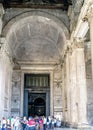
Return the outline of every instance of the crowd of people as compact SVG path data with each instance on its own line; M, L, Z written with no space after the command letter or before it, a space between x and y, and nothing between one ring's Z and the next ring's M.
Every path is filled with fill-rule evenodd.
M49 129L49 130L53 129L57 127L61 127L61 122L60 120L55 118L51 116L46 117L44 116L39 116L41 117L37 116L33 117L31 115L28 119L25 117L21 118L17 116L18 117L11 117L7 118L3 117L0 121L0 130L44 130Z

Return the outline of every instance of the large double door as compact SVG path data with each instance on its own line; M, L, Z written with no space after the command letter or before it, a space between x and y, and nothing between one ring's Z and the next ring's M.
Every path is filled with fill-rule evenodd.
M46 115L46 93L32 93L26 90L25 89L24 96L24 115L28 117L31 116L35 116L35 115L39 116Z
M41 115L46 115L46 101L45 103L46 99L46 94L44 93L45 94L39 93L29 93L28 98L28 113L29 117L31 115L35 116L33 115L43 116Z
M50 107L49 109L50 103L50 92L49 81L49 77L48 73L46 76L46 74L40 75L42 74L38 75L40 74L35 75L37 74L32 75L34 74L29 75L31 74L26 74L25 77L25 81L24 85L25 83L24 90L24 116L28 116L26 117L38 115L39 116L46 115L47 117L50 113Z

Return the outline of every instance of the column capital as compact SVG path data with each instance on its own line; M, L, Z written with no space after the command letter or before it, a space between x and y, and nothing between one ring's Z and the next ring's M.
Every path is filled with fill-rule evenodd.
M67 44L65 51L65 57L68 53L72 53L72 47L70 39L69 41L68 39Z
M11 49L10 49L8 44L6 38L2 37L1 39L0 37L0 53L5 56L7 56L11 64L14 65L12 55Z
M78 38L74 38L72 46L73 49L80 48L84 48L84 40L86 39L81 38L83 39Z
M88 20L89 22L92 17L93 19L93 3L91 4L90 5L88 9L87 13L85 17L85 20L89 19Z

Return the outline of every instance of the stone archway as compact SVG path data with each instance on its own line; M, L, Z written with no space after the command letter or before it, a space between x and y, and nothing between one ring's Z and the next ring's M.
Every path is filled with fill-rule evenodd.
M35 47L39 48L39 50L36 49L32 55L36 54L35 53L35 52L40 51L40 52L44 50L43 55L45 53L46 57L47 55L49 56L45 58L45 57L42 59L47 59L50 57L53 59L53 55L55 58L55 63L58 58L58 60L61 59L62 51L62 49L66 41L69 37L69 33L64 23L57 18L45 12L41 11L33 11L31 12L27 12L20 15L14 18L4 27L2 35L7 38L6 39L6 40L9 45L9 51L10 49L14 60L21 61L23 60L24 63L25 59L27 62L27 58L29 55L33 50L30 51L27 47L26 49L25 46L30 46L30 48L37 48ZM34 58L33 56L32 60L30 55L30 59L28 59L29 60L32 62ZM40 55L41 58L41 54L35 56L35 57L39 58L37 57ZM40 44L42 43L45 43L45 45ZM24 53L24 51L27 51L27 53ZM50 56L48 54L51 52ZM37 46L36 44L38 44L38 47ZM44 48L45 48L46 48L45 51ZM45 60L43 61L47 62ZM33 44L32 46L30 45ZM41 46L42 48L39 47ZM40 49L42 49L41 51ZM26 43L27 42L29 43ZM27 55L24 55L25 54ZM40 59L39 60L40 62Z
M11 110L13 115L14 111L15 113L20 115L23 116L23 103L24 95L23 90L24 82L23 78L24 73L32 73L32 70L35 74L37 69L38 73L44 73L44 72L48 73L52 73L51 79L50 90L50 92L49 90L51 102L50 100L50 109L51 115L60 111L61 115L62 113L62 86L60 81L60 87L57 88L57 83L55 82L59 82L61 78L61 68L59 72L59 68L55 70L55 65L59 64L62 57L62 50L65 44L66 44L66 40L69 38L69 34L68 30L62 21L61 22L58 18L43 12L37 11L37 13L33 11L31 12L27 12L11 20L5 27L2 34L5 38L12 56L14 64L14 68L13 75L19 76L21 80L13 84L12 97L12 106ZM57 108L58 103L60 103L59 106L61 107ZM18 102L13 102L16 100ZM15 95L15 91L16 89L16 93ZM55 92L53 91L57 91L57 93ZM52 76L55 75L54 77Z

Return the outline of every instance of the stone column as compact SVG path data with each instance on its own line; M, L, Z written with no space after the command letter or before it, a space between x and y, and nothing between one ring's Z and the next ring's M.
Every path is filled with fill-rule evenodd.
M4 12L3 5L1 3L0 6L0 34L1 36L2 27L3 22L2 24L2 19Z
M72 53L70 57L70 84L71 90L70 88L71 95L70 93L71 97L71 120L72 124L77 125L81 124L84 125L86 124L83 124L87 122L87 96L86 92L87 94L86 85L86 79L85 66L84 51L84 42L82 41L75 40L77 41L74 41L72 50L73 49Z
M78 121L77 120L77 111L76 100L77 94L76 90L77 86L77 82L76 69L76 51L74 47L73 50L70 55L69 58L70 58L69 61L70 62L69 65L70 63L69 69L70 67L69 72L69 76L70 80L69 84L70 88L70 109L71 117L70 122L72 126L76 126Z
M2 44L1 41L1 37L0 39L0 107L1 105L0 112L0 116L1 118L3 114L3 110L2 99L2 89L3 81L2 83L3 79L3 75L2 62L2 53L1 48ZM0 4L0 34L1 36L2 26L2 19L4 12L4 10L2 4Z
M90 34L91 48L91 58L92 72L92 81L93 79L93 3L89 8L88 12L87 13L88 20L90 28Z
M86 82L86 78L85 65L84 50L84 42L81 41L77 43L78 47L76 49L76 59L77 73L77 82L78 96L78 105L77 103L78 107L78 122L83 125L85 125L84 123L88 122L87 121L87 95Z
M67 92L68 88L68 84L67 81L68 83L67 78L68 74L67 70L66 59L66 55L64 55L64 61L62 69L62 80L63 84L62 89L63 95L62 93L63 97L63 110L64 122L68 122L68 96Z
M50 82L51 80L50 85L50 100L51 98L50 103L50 115L54 115L54 103L53 96L54 98L53 88L54 90L53 85L53 81L54 75L53 77L53 72L51 72L50 75Z
M9 57L7 49L5 45L6 45L4 42L0 50L0 103L1 107L0 110L0 114L1 118L3 116L8 116L10 115L10 111L11 107L10 109L11 103L11 96L10 98L11 94L11 83L12 71L12 67L13 67L10 61L10 57Z
M64 123L66 119L65 118L65 100L64 87L65 87L64 84L64 64L63 62L62 71L62 106L63 118Z
M69 78L69 50L67 50L66 57L66 84L67 98L67 119L68 117L67 121L70 125L70 117L71 119L70 114L70 91Z
M0 107L1 105L0 112L0 116L1 118L3 114L3 110L2 99L2 84L3 86L2 77L3 79L2 75L3 71L2 73L3 69L2 71L2 53L0 49Z

